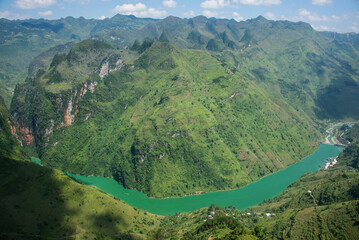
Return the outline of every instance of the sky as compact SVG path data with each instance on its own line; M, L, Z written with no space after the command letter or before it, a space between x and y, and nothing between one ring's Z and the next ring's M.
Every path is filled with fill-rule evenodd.
M319 31L352 32L359 33L359 0L0 0L0 18L15 19L37 18L54 19L64 18L68 16L101 19L112 17L118 13L126 15L134 15L138 17L146 17L162 19L168 16L175 16L183 18L189 18L200 15L211 17L233 19L241 21L253 18L261 15L270 20L288 20L296 22L301 21L307 22L311 24L313 28Z

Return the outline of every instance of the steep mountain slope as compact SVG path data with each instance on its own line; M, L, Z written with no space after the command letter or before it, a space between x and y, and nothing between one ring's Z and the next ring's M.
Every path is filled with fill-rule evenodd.
M0 135L1 139L0 154L0 239L49 239L53 238L80 239L93 238L110 239L145 239L147 233L157 227L161 218L134 208L113 197L106 194L93 187L87 186L77 183L60 171L39 166L29 161L29 157L25 154L11 132L13 128L11 117L2 100L0 104Z
M78 41L93 37L96 38L103 36L110 42L121 44L123 46L130 43L124 41L111 32L114 28L118 31L132 31L136 29L140 29L148 23L158 21L153 19L142 19L131 16L116 15L110 19L100 20L68 17L63 19L55 20L36 19L16 20L0 19L0 94L5 98L5 102L9 105L11 98L12 91L17 83L22 83L27 75L27 68L30 63L36 56L52 47L74 41Z
M12 142L13 148L1 145L0 166L0 192L1 196L0 205L0 239L50 239L54 238L77 239L177 239L185 237L192 239L207 235L211 232L221 235L231 236L235 235L257 240L258 232L251 230L234 219L225 217L221 210L211 208L198 210L194 213L184 213L173 216L160 217L131 207L124 203L120 199L109 196L95 188L77 183L59 171L39 166L29 161L27 155L23 152L19 155L17 150L22 149L11 133L12 125L8 121L11 117L3 102L0 102L1 143ZM203 222L202 218L207 217L209 211L216 211L218 218L211 220L205 225L201 226ZM8 150L5 154L4 150ZM172 229L176 229L177 233Z
M176 196L203 191L210 191L236 188L289 165L308 155L317 145L317 132L309 118L295 110L281 98L272 101L244 72L233 72L217 59L204 51L178 49L166 43L156 42L139 56L130 51L117 50L99 41L88 40L75 45L67 56L55 56L49 70L28 78L25 84L17 87L12 105L12 113L27 145L36 147L41 158L46 165L74 173L102 175L114 177L127 188L135 188L155 197Z
M0 83L0 88L8 104L11 97L9 93L16 83L21 82L25 79L26 67L30 60L42 51L61 43L92 37L122 48L130 46L135 40L154 39L160 39L182 48L206 49L217 53L220 58L231 68L240 68L247 71L255 81L273 96L280 94L284 96L288 102L298 110L302 110L314 119L357 119L359 110L359 100L358 96L359 86L357 75L359 67L357 62L359 42L357 34L339 34L328 32L316 32L308 24L301 22L295 23L287 21L270 21L260 16L254 19L238 22L234 20L208 18L200 16L189 19L183 19L175 17L168 17L162 20L146 19L140 19L133 16L125 16L117 15L112 18L103 20L69 18L51 21L45 20L34 20L12 21L2 19L3 34L1 40Z
M356 239L359 233L359 184L359 176L358 167L359 151L358 138L351 145L345 148L338 158L338 162L333 168L315 173L310 173L302 177L297 181L276 197L258 206L252 208L248 211L255 212L265 212L276 213L276 217L261 219L257 219L259 225L262 225L267 236L271 236L276 239L288 238L291 239L299 239L303 238L312 239L324 238L329 239ZM355 127L352 132L353 135L357 134L358 130Z
M295 23L287 21L270 21L261 17L237 23L233 20L221 20L213 18L208 19L202 16L191 19L184 19L169 17L155 24L157 29L149 34L146 28L139 30L139 37L153 37L153 33L158 39L164 32L169 42L185 48L207 49L215 52L232 68L239 67L252 75L254 79L275 96L279 94L283 95L287 101L298 109L302 109L314 119L320 118L341 119L358 119L359 101L358 95L359 87L357 73L359 66L356 60L359 54L357 40L349 41L338 36L335 40L313 30L310 25L302 22ZM356 38L356 34L351 34L352 39Z
M4 99L0 95L0 159L4 159L9 158L19 160L26 160L24 159L30 160L25 151L20 145L21 141L10 113L5 105Z
M145 239L147 233L158 225L159 217L134 208L119 200L102 192L95 188L77 183L60 171L42 167L30 162L20 162L15 160L2 158L0 165L1 172L0 176L1 180L0 189L1 196L0 239L47 239L52 238L83 239L87 238L92 239L96 238L107 239Z

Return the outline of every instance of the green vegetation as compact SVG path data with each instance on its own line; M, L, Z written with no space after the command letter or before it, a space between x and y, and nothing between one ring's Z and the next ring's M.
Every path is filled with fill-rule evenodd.
M86 239L98 238L103 239L144 239L147 233L158 226L160 218L154 215L132 207L121 201L93 187L83 185L75 182L62 172L42 167L30 162L20 162L15 160L2 158L0 163L1 175L1 182L0 187L1 199L0 238L9 239L47 239L51 238Z
M334 132L338 140L342 143L347 144L347 143L350 144L354 142L355 142L356 139L359 139L359 124L344 124L339 128L335 129Z
M352 167L353 168L359 169L359 125L358 123L354 125L349 129L346 128L347 125L343 125L341 128L342 130L345 129L345 131L342 136L340 140L343 139L347 142L351 143L350 144L342 153L340 156L344 161L343 162L347 165ZM340 162L339 164L340 166L344 163Z
M358 170L359 146L356 142L358 139L356 138L354 143L349 146L339 155L337 164L332 168L314 173L308 173L290 186L275 198L248 210L252 212L264 212L275 213L276 217L266 218L253 218L253 221L263 227L264 233L272 238L279 239L285 238L292 239L298 239L302 238L313 239L356 239L359 233L359 200L359 174ZM351 136L357 134L358 130L354 127L349 130Z
M356 37L348 39L339 33L333 42L330 33L316 33L308 24L283 21L269 21L262 17L238 23L232 20L197 17L190 19L168 17L162 21L118 15L101 21L69 18L58 20L0 20L0 93L6 100L0 100L0 196L0 238L57 238L188 239L260 239L265 236L272 239L355 239L359 234L359 215L358 162L359 156L358 127L339 129L340 141L352 143L339 156L338 164L328 170L307 174L275 198L248 210L252 216L231 208L211 207L191 213L183 213L161 218L133 208L95 188L78 184L60 171L47 168L52 167L74 173L112 177L128 188L135 188L153 197L181 196L194 193L237 188L294 163L311 153L317 146L320 136L318 128L326 119L355 120L359 118L358 45ZM45 167L40 167L28 161L28 156L18 142L41 157ZM11 107L12 119L5 106L9 105L14 86L25 81L16 87ZM86 40L76 44L66 42L77 42L90 37L101 40ZM267 218L263 213L275 213Z
M226 239L265 239L265 236L260 228L256 225L250 226L248 224L244 223L247 218L243 211L238 210L233 207L222 207L211 205L210 207L199 209L190 213L178 213L173 216L167 216L163 218L158 229L150 234L149 239L170 239L174 240L179 239Z
M359 100L358 96L359 86L357 74L359 66L356 60L358 56L358 39L354 33L347 40L346 35L336 34L337 39L333 40L333 33L323 33L314 31L308 24L302 22L296 23L285 21L270 21L260 16L254 19L238 22L232 20L208 18L200 16L189 19L182 19L175 17L168 17L160 21L151 19L140 19L133 16L125 16L117 15L112 18L103 20L87 20L83 18L74 19L70 17L59 20L31 20L11 21L1 18L2 34L0 40L0 91L6 99L6 104L10 102L12 90L16 83L21 83L26 77L26 67L35 56L53 46L73 41L79 41L90 37L104 41L114 46L126 48L144 42L158 39L163 42L168 42L180 48L200 49L214 51L231 70L239 70L244 72L273 98L282 95L297 111L303 111L311 116L313 120L334 119L354 120L359 117Z
M295 110L281 99L272 100L243 73L230 71L225 64L207 52L178 49L167 43L156 42L133 60L133 52L122 51L96 45L96 41L89 40L75 45L68 55L47 71L17 89L12 106L12 113L20 117L16 121L30 128L35 135L37 151L44 164L73 173L113 177L127 188L134 188L155 197L180 196L201 191L211 191L237 188L268 174L283 168L309 155L317 146L316 131L312 123L306 115ZM122 62L117 71L111 72L101 80L98 75L104 63L108 62L109 68L120 59ZM84 88L96 82L95 90L84 93ZM95 47L83 51L81 45L89 45ZM67 125L71 117L75 120ZM73 58L74 53L81 58ZM127 56L131 57L127 64Z
M9 158L19 160L29 159L24 149L19 145L19 141L18 132L16 131L15 124L8 110L5 105L4 99L0 95L0 159L5 159Z
M158 21L153 19L140 19L133 16L128 16L116 15L110 19L101 20L78 18L69 17L57 20L33 19L11 21L3 18L0 21L0 93L5 99L6 104L9 106L14 88L18 83L22 83L25 79L28 72L27 68L36 56L52 47L70 42L75 42L92 37L99 39L107 39L110 43L124 46L129 45L133 42L133 38L124 41L120 32L139 29L148 23Z
M49 239L54 238L79 239L146 239L146 234L157 227L161 218L130 206L120 200L100 191L96 188L77 183L60 171L38 166L31 162L9 130L13 123L10 114L2 101L0 105L0 135L1 139L0 156L0 210L1 214L0 221L0 239Z

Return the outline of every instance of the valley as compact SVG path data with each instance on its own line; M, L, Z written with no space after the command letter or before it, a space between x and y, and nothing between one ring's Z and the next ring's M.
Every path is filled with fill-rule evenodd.
M214 204L217 206L232 206L237 209L244 210L252 206L259 204L265 200L273 198L304 174L310 171L317 171L325 165L324 161L331 157L335 157L341 152L342 148L332 145L326 145L322 144L315 152L303 160L280 171L265 177L242 188L234 190L205 193L178 198L172 198L158 199L150 198L144 194L135 190L127 189L120 185L114 179L94 176L85 176L66 173L71 177L78 181L88 185L93 185L113 196L117 197L130 205L155 214L161 215L165 215L183 212L191 212L204 207ZM32 162L39 163L36 159L32 158Z
M140 18L118 14L103 20L67 17L57 20L34 19L16 20L0 19L0 196L0 238L9 239L284 239L355 239L359 232L359 174L358 170L359 112L359 39L355 33L345 34L315 31L308 23L283 20L269 20L261 16L243 21L200 16L189 18L167 17L163 19ZM335 165L328 162L335 157Z
M48 71L41 71L16 89L11 109L27 147L38 153L44 165L77 174L112 177L126 188L134 188L156 198L183 196L201 191L205 192L238 188L296 162L308 155L319 145L318 140L319 133L314 124L308 116L297 111L282 99L271 99L256 83L245 77L245 73L228 71L224 63L208 53L196 50L179 49L166 42L155 42L141 54L131 51L119 51L104 43L96 40L86 40L73 46L69 53L61 57L55 57ZM107 69L104 75L101 69Z

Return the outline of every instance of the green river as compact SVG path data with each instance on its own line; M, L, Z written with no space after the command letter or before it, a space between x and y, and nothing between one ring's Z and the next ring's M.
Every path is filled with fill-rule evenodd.
M117 197L131 205L142 209L152 213L161 215L174 214L177 212L186 212L209 206L212 204L219 206L232 206L242 210L260 203L264 200L273 198L304 174L310 171L317 171L320 167L326 165L323 161L330 157L336 156L342 151L343 147L334 146L334 145L321 144L315 152L301 161L273 174L267 176L244 187L235 190L214 192L177 198L158 199L150 198L146 195L136 190L126 189L111 178L98 177L94 176L89 177L67 173L70 176L83 183L96 186L102 190L112 195ZM36 158L31 159L39 164Z

